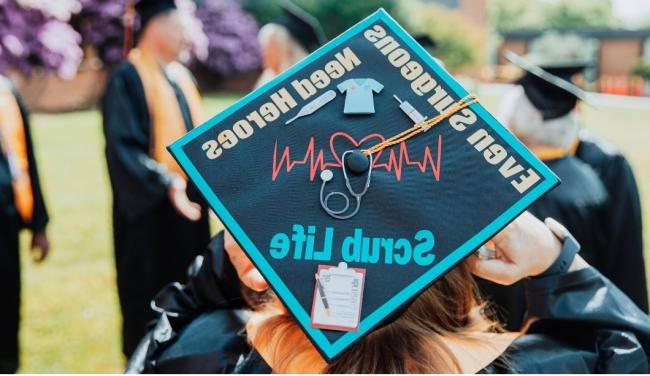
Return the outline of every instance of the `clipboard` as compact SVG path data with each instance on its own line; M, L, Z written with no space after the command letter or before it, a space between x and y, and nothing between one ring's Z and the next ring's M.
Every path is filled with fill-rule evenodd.
M342 262L337 266L327 265L319 265L317 273L318 278L315 283L310 325L315 328L338 331L354 332L358 331L361 313L366 270L361 268L348 268L346 263ZM323 302L328 301L329 310L327 313ZM321 295L321 291L326 293L325 299ZM320 290L318 284L323 286Z

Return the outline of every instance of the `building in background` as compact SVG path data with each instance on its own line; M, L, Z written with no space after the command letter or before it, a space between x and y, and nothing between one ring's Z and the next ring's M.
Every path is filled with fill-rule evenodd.
M643 95L645 91L643 79L635 75L635 67L641 63L650 64L650 28L643 28L634 30L618 28L578 28L574 29L563 29L554 31L563 34L574 34L584 38L586 43L594 44L594 65L587 75L590 88L601 92L628 95ZM528 53L534 47L535 43L547 30L522 29L501 32L503 40L498 49L498 65L507 64L502 52L510 50L521 55Z

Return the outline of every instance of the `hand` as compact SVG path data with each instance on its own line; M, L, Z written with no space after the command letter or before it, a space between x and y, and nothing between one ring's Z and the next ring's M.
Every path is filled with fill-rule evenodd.
M470 256L466 261L472 273L484 279L504 285L510 285L526 277L538 275L547 270L559 256L562 244L546 225L528 212L525 212L507 226L492 239L496 248L496 258L490 259L479 259L477 255Z
M173 178L168 192L170 200L175 209L183 216L192 221L198 221L201 217L201 206L189 200L186 190L187 188L187 183L185 179L177 175L176 174Z
M259 292L267 290L270 287L259 271L253 264L232 236L228 231L224 231L224 247L229 256L231 262L235 268L242 283L253 290Z
M50 246L48 238L45 230L41 230L33 233L31 244L31 251L34 256L33 258L35 262L39 263L45 260L49 253Z

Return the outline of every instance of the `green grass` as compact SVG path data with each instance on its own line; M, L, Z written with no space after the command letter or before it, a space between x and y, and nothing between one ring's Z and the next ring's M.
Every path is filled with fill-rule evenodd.
M104 142L101 130L101 118L97 110L61 114L36 114L32 116L33 131L42 182L52 220L48 229L52 247L51 257L42 264L31 263L27 248L29 233L22 233L23 298L21 332L21 372L120 372L125 364L120 349L120 317L116 290L111 229L110 190L104 157ZM213 113L235 100L234 95L206 98L206 113Z
M109 187L103 154L104 143L101 131L101 120L97 110L62 114L36 114L32 118L34 136L43 184L52 220L49 230L52 246L51 258L41 265L32 264L27 250L28 234L23 234L23 295L21 340L22 344L21 372L120 372L125 364L120 351L119 335L120 319L116 290L111 236ZM650 197L650 153L647 148L650 137L650 110L628 110L610 109L597 111L586 107L585 118L589 128L620 146L630 159L637 175L643 198ZM232 94L206 97L206 113L214 113L236 99ZM649 202L644 201L646 217L645 237L650 245L650 219ZM484 98L488 107L493 108L497 98Z

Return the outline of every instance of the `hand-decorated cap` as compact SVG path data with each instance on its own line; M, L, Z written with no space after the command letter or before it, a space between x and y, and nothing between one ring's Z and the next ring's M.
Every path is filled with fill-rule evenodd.
M330 361L383 322L503 228L542 195L559 183L557 178L506 129L383 10L379 10L268 83L259 88L170 146L171 152L323 356Z

